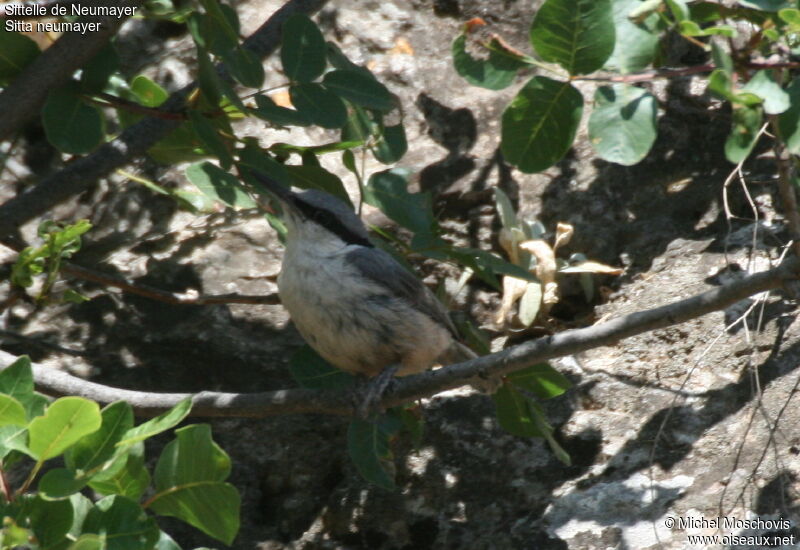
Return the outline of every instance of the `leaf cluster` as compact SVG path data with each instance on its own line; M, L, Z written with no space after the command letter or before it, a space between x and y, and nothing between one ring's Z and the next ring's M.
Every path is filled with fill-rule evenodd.
M751 153L767 116L780 116L774 129L795 155L798 151L798 86L787 70L795 66L787 57L799 51L800 11L794 1L741 1L732 7L715 2L676 0L546 0L530 24L530 45L536 54L526 54L513 49L497 36L477 43L486 55L477 59L468 50L470 34L482 21L468 23L452 46L453 64L461 76L473 85L496 90L511 85L517 75L537 67L555 76L536 75L525 83L503 112L501 146L505 159L527 173L543 171L561 160L572 145L585 108L583 96L573 83L580 80L607 81L595 89L588 122L589 140L599 158L626 166L638 163L648 154L657 136L658 100L641 84L659 78L708 73L708 91L733 107L731 129L724 151L729 162L740 163ZM665 58L661 46L668 35L676 35L711 54L712 64L660 72ZM762 60L778 58L782 61L766 63Z
M0 373L0 512L4 518L0 538L0 548L26 547L31 549L74 550L179 550L179 546L158 527L154 514L175 517L230 545L238 531L240 499L237 490L225 480L230 472L230 458L213 442L209 425L189 425L175 430L176 437L165 446L151 474L145 463L144 441L179 424L190 413L191 401L186 399L164 414L134 427L132 406L119 400L101 409L96 402L78 397L63 397L53 401L35 392L30 361L24 356ZM7 471L22 462L33 463L25 481L16 489L9 484ZM57 458L64 466L50 468L41 476L41 472ZM86 493L100 497L94 501Z

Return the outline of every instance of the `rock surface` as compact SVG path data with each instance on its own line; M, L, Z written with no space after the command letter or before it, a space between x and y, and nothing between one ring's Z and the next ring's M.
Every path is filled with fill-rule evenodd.
M448 392L425 402L426 432L419 448L402 438L395 445L398 491L391 494L364 483L346 456L344 420L322 416L212 420L215 439L233 457L232 481L243 494L242 528L234 547L245 549L606 549L689 548L688 535L755 534L768 531L800 540L800 423L797 395L800 353L794 301L775 295L553 363L575 383L565 395L544 404L573 465L559 464L544 442L511 436L499 429L489 398L467 392ZM775 261L782 235L775 188L771 184L752 187L759 223L737 183L727 189L734 218L729 232L722 204L722 185L732 167L723 160L722 145L730 119L687 79L657 90L664 106L656 147L642 163L629 169L596 160L584 136L564 161L544 174L522 175L498 162L499 120L503 108L523 81L500 93L470 87L453 71L449 48L463 21L479 15L516 47L527 50L527 27L535 10L529 1L332 1L318 17L323 29L357 62L368 66L402 100L410 151L399 164L411 170L419 186L470 205L451 224L455 238L488 248L498 227L487 190L498 184L519 201L521 212L552 229L559 220L574 224L577 234L567 250L627 268L604 304L581 313L599 320L669 303ZM285 363L301 342L280 305L178 307L79 283L95 299L77 306L55 306L37 311L18 304L4 318L8 330L86 352L77 358L4 337L3 348L113 385L149 391L262 391L294 386ZM273 293L282 250L261 217L224 213L198 218L176 211L174 204L132 183L101 183L92 194L55 210L54 218L91 217L98 228L77 261L173 291L258 294ZM176 87L187 81L192 50L185 37L170 38L160 50L147 41L158 27L130 26L122 41L130 71L142 71ZM243 130L263 140L317 143L334 137L319 130L269 131L254 123ZM461 307L481 322L488 321L498 298L479 288L461 300ZM713 518L757 518L786 520L774 529L715 529ZM280 3L273 0L238 5L245 35ZM170 520L159 523L186 548L216 543ZM775 171L768 158L747 164L747 178L770 182ZM184 181L181 170L148 169L161 183ZM42 163L14 159L16 176L37 173ZM267 87L281 84L277 59L269 59ZM335 160L326 164L346 178ZM760 548L720 543L721 548ZM577 313L565 307L562 319Z

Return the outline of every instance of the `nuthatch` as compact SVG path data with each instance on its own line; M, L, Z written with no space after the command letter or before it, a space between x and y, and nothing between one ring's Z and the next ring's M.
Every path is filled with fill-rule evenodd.
M315 190L295 192L260 174L253 174L279 200L282 207L281 218L286 227L285 252L278 281L279 295L299 332L313 349L331 364L347 372L386 379L380 393L394 374L401 376L422 372L439 362L448 363L476 357L472 351L457 340L457 333L444 307L428 288L389 254L373 245L361 220L343 201L323 191Z

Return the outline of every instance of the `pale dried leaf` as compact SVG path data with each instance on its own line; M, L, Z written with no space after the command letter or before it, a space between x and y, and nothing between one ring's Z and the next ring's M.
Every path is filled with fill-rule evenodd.
M554 251L558 249L561 246L568 244L574 234L574 227L570 224L563 222L558 222L556 232L555 242L553 246Z
M592 273L596 274L619 275L623 273L625 269L612 267L602 263L593 261L586 261L561 269L560 273Z
M528 281L514 277L508 276L504 276L502 281L503 291L501 306L496 315L495 322L498 325L503 325L513 307L516 302L525 292Z
M538 314L542 303L542 286L538 283L533 283L529 282L526 287L523 295L520 301L518 317L523 325L527 327L531 326Z
M498 237L499 243L507 255L511 263L518 264L519 256L517 248L517 242L511 230L504 228L502 228L499 233Z
M546 304L552 304L558 302L558 288L555 280L557 268L557 264L553 248L545 241L540 239L525 241L518 246L536 258L536 275L542 285L543 291L543 302Z

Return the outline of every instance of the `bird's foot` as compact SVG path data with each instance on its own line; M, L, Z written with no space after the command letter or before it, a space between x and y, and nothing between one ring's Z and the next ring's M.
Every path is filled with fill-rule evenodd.
M369 380L363 390L359 392L356 405L356 412L358 417L362 419L366 419L373 415L381 412L379 405L382 398L393 381L394 374L398 371L398 367L394 365L390 365L375 377Z

